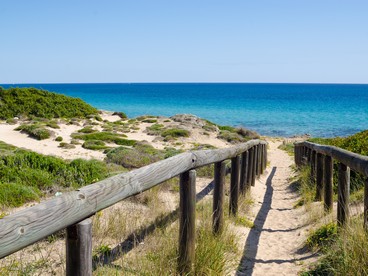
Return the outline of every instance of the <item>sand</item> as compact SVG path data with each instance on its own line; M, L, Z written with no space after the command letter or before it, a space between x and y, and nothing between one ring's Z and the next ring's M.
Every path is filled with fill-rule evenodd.
M286 152L279 149L280 141L269 140L268 158L270 165L267 169L266 173L259 178L256 182L255 187L252 187L252 197L255 203L252 208L251 213L253 214L255 227L251 229L248 233L243 233L242 242L244 249L242 258L236 275L297 275L300 270L308 263L315 260L316 256L302 248L308 234L309 226L305 225L306 221L306 213L304 208L293 208L299 197L297 192L292 189L290 185L290 178L293 174L291 167L293 163L292 159Z

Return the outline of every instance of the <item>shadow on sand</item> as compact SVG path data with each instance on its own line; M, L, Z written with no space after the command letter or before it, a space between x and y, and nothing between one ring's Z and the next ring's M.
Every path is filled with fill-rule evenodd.
M271 172L269 176L266 181L266 190L262 205L255 219L254 223L255 227L252 228L248 235L245 245L242 257L236 275L252 275L256 263L275 263L279 264L286 263L291 263L308 259L315 256L313 255L305 256L300 258L296 258L284 260L283 259L267 260L256 259L259 243L260 237L262 232L289 232L297 230L302 228L305 226L300 226L295 228L287 229L271 229L263 228L269 212L272 208L272 200L274 189L272 186L272 181L277 169L276 167L273 167ZM305 249L299 249L295 254L301 254L305 253ZM295 191L295 186L289 188L289 192ZM277 209L274 210L283 211L287 211L291 209Z

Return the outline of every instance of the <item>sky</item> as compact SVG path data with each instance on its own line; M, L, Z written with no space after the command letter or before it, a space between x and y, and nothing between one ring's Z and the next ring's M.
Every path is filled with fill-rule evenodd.
M244 0L240 1L198 0L194 1L162 0L72 0L55 1L45 0L0 0L0 83L95 83L114 82L121 83L148 82L222 82L299 83L368 83L368 1L345 0Z

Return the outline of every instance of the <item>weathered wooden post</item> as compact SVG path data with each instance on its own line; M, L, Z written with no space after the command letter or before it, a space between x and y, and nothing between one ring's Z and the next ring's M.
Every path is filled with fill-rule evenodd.
M310 178L313 184L314 182L315 184L316 168L316 151L314 150L312 150L310 163L310 167L311 173Z
M255 176L258 177L259 175L259 169L258 162L259 154L258 156L259 151L259 147L257 144L255 147L254 145L254 150L255 150L254 154L255 160L254 166L255 172Z
M253 171L253 161L254 149L252 148L251 147L248 151L248 158L247 175L246 186L246 190L251 188L252 183L253 175L252 177Z
M264 145L262 144L260 144L260 175L262 175L264 171Z
M218 234L222 232L223 226L223 210L224 192L224 188L226 169L225 163L226 162L222 161L220 162L216 162L215 165L214 186L213 205L213 230L214 234Z
M230 193L230 197L229 214L235 216L236 216L238 209L238 204L239 186L239 182L240 162L240 157L238 154L237 156L231 159L231 176ZM245 173L242 169L242 175ZM245 167L246 163L243 167L242 163L242 168ZM245 162L245 160L242 160L242 162ZM243 175L242 180L243 180L244 176Z
M180 212L179 235L179 246L178 269L179 273L182 273L186 275L191 272L194 261L195 255L195 219L196 175L196 170L191 170L186 172L185 172L180 175L180 200L179 207Z
M331 156L326 155L325 158L325 164L324 171L325 169L324 180L324 206L326 211L331 211L333 207L333 161Z
M259 144L258 147L258 169L259 177L261 176L263 172L262 171L262 144Z
M255 186L255 182L257 173L256 168L257 170L257 150L256 146L254 147L253 148L253 158L252 162L253 164L252 175L252 179L251 186Z
M339 225L341 226L345 224L349 217L349 205L350 183L350 168L345 165L346 164L340 163L339 162L338 170L339 168L338 175L339 173L338 184L338 197L337 216L337 220Z
M92 275L92 220L88 218L78 223L67 227L66 232L66 275L69 276L74 275L83 276Z
M249 171L249 169L248 171L249 163L248 159L249 155L248 151L246 151L242 153L241 162L241 166L240 181L240 185L239 183L240 188L240 192L243 194L245 193L248 186L247 185L247 179Z
M294 145L294 162L296 166L299 166L298 161L298 151L299 147L295 144Z
M365 178L364 195L364 227L367 232L368 230L368 178L366 175Z
M316 198L319 202L320 201L322 200L323 190L323 183L324 173L323 164L324 164L323 160L324 158L322 154L321 153L317 153L317 159L316 178Z

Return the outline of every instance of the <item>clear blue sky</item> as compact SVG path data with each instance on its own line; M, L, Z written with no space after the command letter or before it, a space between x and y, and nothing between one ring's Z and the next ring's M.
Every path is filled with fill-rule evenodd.
M368 0L338 0L256 0L229 1L207 0L186 1L136 0L117 1L87 0L59 1L43 0L1 0L0 5L0 83L128 82L271 82L368 83Z

